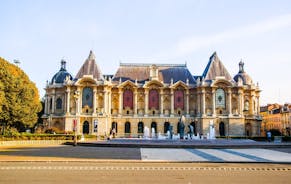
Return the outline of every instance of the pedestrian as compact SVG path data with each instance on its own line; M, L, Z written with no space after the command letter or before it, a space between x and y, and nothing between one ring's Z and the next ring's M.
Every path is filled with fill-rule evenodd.
M271 136L272 136L270 131L268 131L267 134L267 138L268 142L271 142Z
M116 133L116 131L114 127L112 130L113 139L114 137L115 139Z

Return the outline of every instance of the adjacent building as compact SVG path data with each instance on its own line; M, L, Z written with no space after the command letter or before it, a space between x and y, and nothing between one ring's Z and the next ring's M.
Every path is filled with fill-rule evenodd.
M260 111L263 120L262 123L261 135L265 135L267 131L274 130L281 133L283 135L285 135L290 136L291 132L291 104L285 103L287 104L281 105L276 103L274 104L269 104L265 106L262 106Z
M202 75L192 75L186 64L157 64L135 63L121 63L116 73L109 75L103 75L101 70L92 51L90 51L89 55L74 78L66 69L66 62L62 60L60 69L47 84L45 90L45 112L43 119L47 128L56 127L65 132L70 132L76 130L78 134L108 135L110 129L115 129L118 137L136 137L143 135L144 127L154 128L156 133L164 134L172 127L175 134L179 133L178 123L183 115L185 119L185 132L187 132L190 124L194 127L194 132L206 135L209 130L209 124L213 121L217 136L255 136L260 135L261 123L259 103L260 93L259 87L253 83L252 78L244 71L244 63L240 61L238 72L235 76L231 76L215 52L211 56Z

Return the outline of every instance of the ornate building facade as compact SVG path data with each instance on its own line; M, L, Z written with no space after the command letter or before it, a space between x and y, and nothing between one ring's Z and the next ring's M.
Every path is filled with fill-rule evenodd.
M115 129L118 137L136 137L143 135L144 127L154 128L157 133L166 133L171 125L175 134L179 131L177 127L180 117L185 116L185 132L190 124L194 127L194 134L199 133L204 135L208 132L210 121L214 122L216 136L259 136L261 123L259 106L260 88L254 84L251 78L244 70L244 63L240 61L238 74L232 77L226 69L216 53L212 55L202 75L193 76L185 64L145 64L121 63L115 75L103 75L99 67L96 63L94 54L91 52L75 77L66 71L66 61L61 60L61 68L46 85L44 122L48 128L55 127L65 132L69 132L75 130L80 134L108 135L110 129Z

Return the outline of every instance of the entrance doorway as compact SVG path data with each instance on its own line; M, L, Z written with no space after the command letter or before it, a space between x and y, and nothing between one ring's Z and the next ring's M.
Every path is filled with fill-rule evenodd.
M219 130L220 136L225 136L225 123L224 122L220 122L219 125Z
M87 121L86 120L83 124L83 134L89 134L89 122Z
M252 128L250 123L247 123L245 128L246 134L246 136L249 136L247 137L252 136Z

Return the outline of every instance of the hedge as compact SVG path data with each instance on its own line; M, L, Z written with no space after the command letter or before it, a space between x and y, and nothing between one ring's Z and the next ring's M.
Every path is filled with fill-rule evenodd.
M75 135L69 134L35 134L27 133L23 133L19 135L8 136L4 136L0 135L0 141L4 141L21 140L73 140L74 136ZM81 139L81 135L77 135L78 139Z

